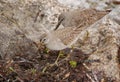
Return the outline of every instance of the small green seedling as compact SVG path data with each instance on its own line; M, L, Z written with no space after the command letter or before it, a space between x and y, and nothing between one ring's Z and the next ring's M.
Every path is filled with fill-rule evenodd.
M77 62L75 61L69 61L70 66L73 68L75 68L77 66Z
M48 54L50 50L47 48L45 48L45 53L47 53Z
M31 68L31 73L34 74L35 74L37 70L33 68Z
M60 50L59 55L60 57L64 57L64 53L61 51Z

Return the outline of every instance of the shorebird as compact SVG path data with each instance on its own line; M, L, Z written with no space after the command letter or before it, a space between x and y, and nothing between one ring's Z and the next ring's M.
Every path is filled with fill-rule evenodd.
M65 27L70 27L75 26L75 27L79 25L80 24L85 24L87 26L91 25L91 24L100 19L105 15L109 13L108 11L101 11L94 9L86 9L82 10L78 9L77 9L70 11L61 13L58 18L58 24L57 24L55 29L54 30L58 29L59 25L61 24Z
M45 32L47 33L43 34L40 40L40 42L44 43L46 47L52 50L61 50L69 47L70 48L77 40L81 30L83 30L81 28L73 27L69 27L67 28L59 29L55 31Z
M76 19L73 20L76 20L77 20L76 22L75 24L74 22L75 26L74 24L73 26L71 22L70 24L71 21L72 23L72 20L69 20L69 23L70 23L69 25L67 22L67 25L64 21L65 21L69 19L66 19L61 23L65 26L65 28L59 29L56 28L56 29L52 31L46 30L48 29L42 28L46 31L45 35L44 33L40 39L41 42L45 44L46 47L52 50L61 50L66 48L70 48L79 38L79 36L82 30L86 29L88 27L97 21L105 15L106 15L106 12L101 12L94 10L88 9L90 10L85 10L79 14L79 15L75 17ZM73 18L74 16L73 14L73 16L71 15ZM78 22L77 21L80 21ZM77 25L78 24L78 27ZM78 17L78 19L77 18Z

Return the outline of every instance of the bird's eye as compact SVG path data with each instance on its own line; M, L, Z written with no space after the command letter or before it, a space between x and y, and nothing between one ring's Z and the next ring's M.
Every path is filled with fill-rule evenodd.
M46 38L42 38L44 39L40 39L40 42L45 42L46 40Z
M46 38L45 38L41 41L45 42L46 40Z

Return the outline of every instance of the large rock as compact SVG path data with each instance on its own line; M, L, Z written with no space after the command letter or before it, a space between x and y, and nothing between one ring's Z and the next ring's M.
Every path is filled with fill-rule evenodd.
M38 51L38 49L34 43L34 42L39 39L36 37L39 37L41 33L41 29L37 27L40 27L39 22L35 22L36 14L38 13L39 9L43 9L42 8L40 4L42 3L38 2L33 2L30 4L19 1L10 0L6 1L2 0L0 2L0 33L0 54L2 57L3 58L8 58L13 56L17 54L20 55L32 55L39 54ZM41 17L40 15L40 20L42 20Z
M32 40L28 39L26 36L17 29L16 28L12 28L8 26L7 26L4 24L0 23L0 54L2 58L9 59L15 56L16 55L27 55L34 56L35 54L39 54L38 49Z
M98 61L96 64L96 62L91 64L90 68L92 69L90 70L97 71L104 71L107 76L112 78L117 80L115 81L118 82L120 81L120 70L118 66L118 61L117 59L118 51L120 44L120 35L119 37L120 33L120 7L119 7L115 9L110 13L100 20L96 22L96 23L84 30L82 32L79 37L80 37L80 38L77 43L76 45L85 52L91 54L91 57L90 55L89 59L94 60L98 59L100 60L99 64Z

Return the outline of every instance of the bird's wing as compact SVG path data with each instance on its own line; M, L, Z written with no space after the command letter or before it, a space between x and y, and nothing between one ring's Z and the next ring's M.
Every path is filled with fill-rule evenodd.
M81 32L81 28L71 27L67 27L69 28L60 29L55 31L54 34L56 37L57 37L66 45L70 44L80 33Z

